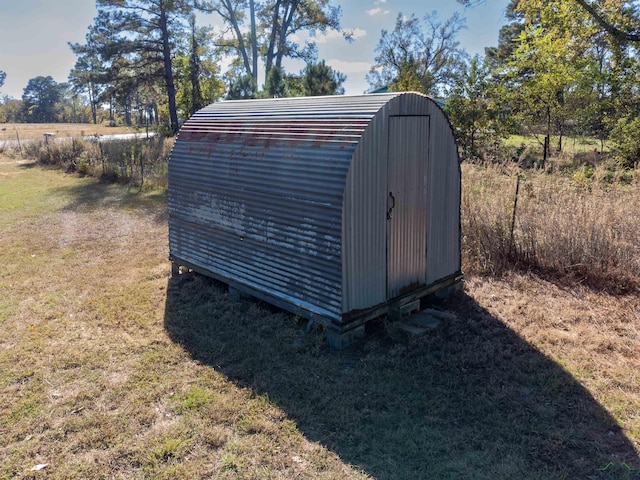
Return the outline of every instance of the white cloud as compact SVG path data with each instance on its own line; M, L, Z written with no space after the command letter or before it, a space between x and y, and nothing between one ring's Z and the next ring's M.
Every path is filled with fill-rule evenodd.
M300 44L304 43L307 39L309 35L302 36L297 33L294 33L287 39L296 44Z
M377 5L384 4L388 1L386 0L378 0L374 2L374 5Z
M316 43L320 44L324 44L331 40L342 38L343 36L341 32L333 29L326 31L326 33L317 35L313 39Z
M344 30L348 32L354 40L365 37L367 34L366 30L364 30L360 28L348 28Z
M347 75L363 75L369 72L371 64L367 62L355 61L353 62L341 60L334 58L326 60L326 64L330 66L334 69Z
M381 8L377 7L369 10L366 10L366 13L370 16L382 15L386 15L390 13L390 11L389 10L385 10Z
M325 44L332 40L339 39L343 39L343 33L337 30L331 29L326 32L326 33L318 35L312 39L318 44ZM346 28L345 31L349 33L354 40L361 38L367 35L366 31L360 28Z

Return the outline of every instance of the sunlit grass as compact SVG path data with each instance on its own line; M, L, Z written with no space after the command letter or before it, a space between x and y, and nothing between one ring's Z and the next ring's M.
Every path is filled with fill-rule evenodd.
M562 142L562 151L564 155L573 155L577 153L592 152L595 150L601 151L604 144L604 152L609 151L609 142L601 143L598 139L590 137L563 137ZM518 147L522 145L529 146L542 149L543 136L537 138L532 135L511 135L504 140L505 146ZM559 136L551 136L551 144L552 154L556 151L559 140Z
M112 127L103 124L93 125L95 124L61 123L3 123L0 132L0 146L5 141L12 141L34 139L43 140L45 132L53 134L57 137L79 137L95 135L107 135L127 133L134 133L141 130L138 128L124 126Z
M257 301L232 299L222 285L188 272L170 280L167 256L166 197L162 191L146 191L33 167L0 158L0 350L0 478L203 478L344 479L383 478L522 479L585 478L612 459L639 466L640 439L637 341L640 304L637 295L612 295L578 284L569 286L519 270L480 269L466 255L467 293L439 306L457 314L457 318L420 337L407 336L394 322L374 321L364 341L343 352L329 351L320 328L307 334L299 319ZM478 212L491 212L494 205L507 217L514 179L465 171L465 186ZM30 471L35 464L48 464L42 472ZM543 187L534 183L536 196Z

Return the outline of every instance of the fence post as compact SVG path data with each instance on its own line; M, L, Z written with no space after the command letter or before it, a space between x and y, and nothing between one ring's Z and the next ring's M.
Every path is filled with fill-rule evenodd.
M512 213L512 217L510 229L510 245L509 250L511 255L513 253L514 243L514 232L516 216L517 202L518 204L519 189L522 175L518 173L514 201Z
M19 148L21 158L23 158L23 153L20 140L18 131L16 129L16 135Z

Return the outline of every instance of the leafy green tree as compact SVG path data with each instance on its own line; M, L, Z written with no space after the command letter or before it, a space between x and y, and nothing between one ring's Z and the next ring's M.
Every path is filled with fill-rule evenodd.
M22 100L12 98L5 94L0 100L0 123L24 123L24 113Z
M489 143L506 136L507 131L505 123L501 121L500 114L503 110L499 102L499 93L494 82L488 62L475 55L457 78L451 94L447 99L445 110L448 114L454 128L459 145L462 149L464 158L476 158L481 156L482 147L487 147Z
M397 76L393 84L389 87L389 91L396 92L410 91L425 92L429 92L431 86L428 84L428 80L424 77L420 75L420 64L410 55L407 57L402 59L400 62Z
M521 11L517 10L520 0L510 0L505 11L505 18L509 21L499 30L498 45L495 47L489 47L485 48L485 54L488 61L495 67L504 64L517 48L519 35L524 31L525 27L524 15Z
M627 22L620 22L618 18L612 18L611 14L612 10L610 2L604 1L574 0L566 3L572 3L579 6L598 24L600 28L608 33L619 41L624 42L640 42L640 7L636 1L625 1L622 10L631 21ZM466 7L472 7L486 2L486 0L456 0Z
M575 83L565 101L565 111L578 132L599 138L604 150L604 141L615 128L617 143L628 130L619 128L619 118L624 122L632 122L639 112L638 101L638 43L633 43L631 32L636 31L640 25L638 6L626 0L604 0L598 4L597 11L589 11L583 7L587 2L552 0L520 0L517 8L529 25L542 27L567 50L567 61L574 67ZM602 16L606 12L607 29L597 15L599 11ZM622 31L630 35L621 35Z
M0 89L3 86L6 79L6 72L0 70Z
M178 112L181 118L187 118L200 109L210 104L223 97L225 92L226 86L219 75L219 68L217 64L214 60L207 58L199 58L197 66L193 65L193 59L188 56L178 55L174 61L174 67L176 74L176 82L177 92L176 97ZM197 68L197 77L194 73L194 68Z
M200 58L201 54L201 36L198 35L195 18L195 14L191 13L189 20L190 34L189 71L189 75L191 95L191 104L189 110L191 115L205 106L205 101L203 97L202 90L199 79L202 73L202 66Z
M163 81L167 101L170 129L175 133L179 129L176 102L176 90L172 63L175 52L174 40L180 31L184 30L185 22L194 7L193 2L188 0L97 0L98 14L95 21L96 28L103 33L103 43L100 50L103 60L112 63L110 70L111 75L135 76L137 82L149 82L160 77ZM123 59L127 61L117 63L118 69L113 68L113 61ZM133 83L126 78L124 83Z
M602 9L604 1L594 4L586 0L575 0L597 23L602 29L614 37L617 41L624 42L640 42L640 8L637 3L633 1L625 2L622 10L629 21L620 21L620 19L612 19L606 8L607 4Z
M204 0L198 5L203 11L211 13L217 13L232 31L230 38L223 34L216 42L221 49L232 50L236 52L244 68L244 73L238 75L242 77L248 75L252 77L256 86L258 82L258 70L259 50L256 25L256 9L255 0L241 0L220 0L208 1ZM248 35L245 30L247 17L249 18L250 26Z
M266 95L270 98L276 98L287 97L288 96L285 70L281 67L273 67L268 73L265 84L265 89Z
M51 76L39 76L29 80L27 85L23 91L22 100L25 119L30 123L44 123L55 122L56 118L58 102L61 100L61 90L57 83Z
M534 135L541 133L543 137L543 163L550 157L550 141L552 133L558 133L561 137L565 118L567 114L567 99L577 84L576 73L580 67L578 58L572 58L564 42L550 34L541 27L530 27L521 34L519 46L510 58L506 75L509 87L509 99L514 112Z
M324 60L318 63L311 63L307 65L302 74L303 87L305 96L339 95L344 94L343 82L347 79L345 75L337 71L333 70L330 66L326 65Z
M237 74L228 74L228 89L226 98L230 100L238 100L253 99L258 97L258 89L253 76L241 73Z
M619 162L621 167L630 169L640 165L640 143L637 141L640 136L640 116L636 115L630 115L618 119L611 133L611 138L615 155Z
M611 120L616 118L615 97L612 92L619 89L612 85L613 75L611 53L602 34L597 34L592 37L593 47L590 52L584 54L583 61L584 66L577 78L577 83L569 110L573 112L574 134L599 138L601 151L604 151L604 144L610 133L612 126Z
M452 85L453 79L464 63L466 54L459 44L457 36L461 29L465 28L465 20L457 13L442 23L435 12L424 17L424 24L414 15L406 19L401 12L397 18L393 32L383 30L376 51L375 63L367 76L367 81L373 89L399 83L409 85L412 89L420 85L419 91L434 95L444 94Z
M60 92L60 98L56 110L57 110L56 121L67 123L88 123L90 118L90 111L87 100L84 95L77 92L70 83L59 83L58 88Z
M100 56L100 47L96 33L90 26L90 30L86 37L86 44L69 44L72 51L77 57L76 62L68 77L69 81L76 93L84 93L88 96L93 124L97 124L97 114L99 105L104 101L104 95L108 78L106 67Z
M286 74L284 79L285 83L285 90L286 96L290 97L294 97L305 96L304 77L303 79L304 72L304 68L299 75L291 74Z
M125 125L129 126L133 124L133 119L132 115L134 103L138 88L143 84L149 86L151 82L146 81L145 74L138 74L141 70L140 66L136 60L123 56L114 59L111 63L108 71L110 88L108 90L113 111L123 119ZM155 71L155 65L152 65L152 72Z
M174 61L174 68L176 75L177 97L176 97L179 114L184 117L190 116L200 109L220 98L224 95L225 87L224 83L219 77L218 59L214 51L210 48L212 36L209 29L196 26L195 15L191 14L189 21L189 28L183 45Z
M244 70L243 75L253 76L254 84L258 85L258 60L261 55L265 68L264 75L265 83L271 68L282 68L284 58L296 58L310 62L315 60L317 51L313 36L331 29L340 30L341 8L332 4L330 0L203 0L199 5L203 10L218 14L229 27L232 36L224 35L215 42L222 48L237 55ZM308 32L312 38L303 44L291 41L292 35ZM343 32L346 38L350 38L349 32Z

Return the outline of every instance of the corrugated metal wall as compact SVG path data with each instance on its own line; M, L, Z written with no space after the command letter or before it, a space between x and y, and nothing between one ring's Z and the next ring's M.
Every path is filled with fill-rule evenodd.
M426 222L416 228L426 228L426 283L430 284L460 272L460 216L460 174L457 150L451 127L441 109L429 98L415 94L397 94L392 96L371 122L360 141L349 172L344 203L343 232L343 311L348 312L382 304L388 300L387 243L388 162L390 117L399 116L429 116L430 132L428 145ZM412 262L411 258L398 258L397 262Z
M405 115L389 117L389 142L387 154L387 267L387 299L393 298L425 284L427 266L426 255L427 217L426 213L428 176L427 177L429 130L430 116Z
M260 291L340 323L342 314L379 305L403 288L388 289L388 161L390 117L407 115L428 117L429 127L426 178L425 216L413 222L422 230L416 238L426 238L426 281L427 285L460 271L459 217L460 177L456 145L446 117L433 101L419 94L387 94L222 102L205 108L186 121L176 141L169 161L169 205L170 257L189 263L220 278ZM401 245L394 251L396 266L415 265L415 245L408 249ZM425 148L419 141L410 148Z
M457 148L451 127L444 115L432 115L430 145L431 158L429 164L428 208L429 216L427 227L427 283L429 284L457 273L461 271L460 218L461 176Z
M219 276L271 294L320 315L339 320L342 312L342 208L345 180L353 153L365 128L387 99L375 96L360 96L224 102L212 105L195 114L182 128L171 155L169 167L169 218L171 255Z

